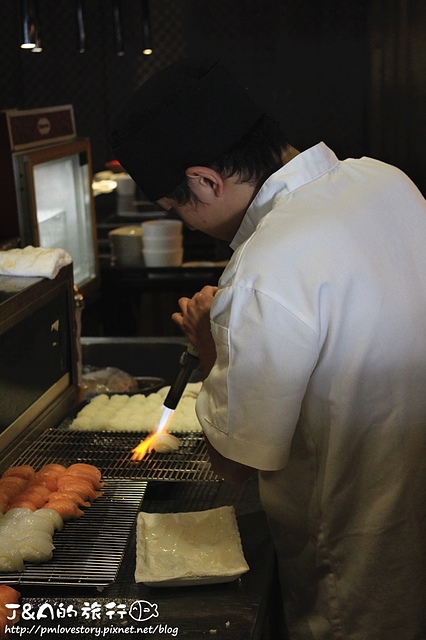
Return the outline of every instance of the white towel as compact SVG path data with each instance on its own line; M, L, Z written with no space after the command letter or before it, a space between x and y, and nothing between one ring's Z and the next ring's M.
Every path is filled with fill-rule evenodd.
M0 275L43 277L51 279L55 278L61 268L71 263L72 259L69 253L62 249L53 248L34 247L30 245L22 249L12 249L4 251L0 251Z

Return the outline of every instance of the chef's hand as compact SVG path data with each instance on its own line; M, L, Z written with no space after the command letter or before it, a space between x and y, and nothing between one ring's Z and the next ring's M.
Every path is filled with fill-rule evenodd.
M219 288L212 286L205 286L191 298L184 297L180 298L178 302L181 311L173 314L172 319L180 328L191 344L198 352L200 359L200 364L204 377L207 377L216 359L216 350L215 345L210 328L210 310L214 296Z

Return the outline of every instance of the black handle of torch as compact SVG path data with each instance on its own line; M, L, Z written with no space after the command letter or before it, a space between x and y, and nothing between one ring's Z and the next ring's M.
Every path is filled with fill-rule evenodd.
M174 410L181 398L192 373L197 367L199 364L199 360L197 351L190 344L187 349L182 354L180 358L180 370L176 379L169 391L164 402L164 406L170 409Z

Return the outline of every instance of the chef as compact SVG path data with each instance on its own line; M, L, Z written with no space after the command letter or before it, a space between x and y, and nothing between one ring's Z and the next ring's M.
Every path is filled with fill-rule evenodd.
M340 160L323 141L301 152L293 147L279 125L253 103L248 95L221 64L184 61L158 73L139 88L116 120L111 140L116 157L151 201L180 216L189 227L229 242L234 253L217 287L205 287L191 299L182 298L174 319L200 354L205 376L196 411L206 437L214 468L227 480L241 482L257 470L262 503L267 514L278 557L286 623L290 640L418 640L426 637L426 212L425 200L409 178L397 168L368 157Z

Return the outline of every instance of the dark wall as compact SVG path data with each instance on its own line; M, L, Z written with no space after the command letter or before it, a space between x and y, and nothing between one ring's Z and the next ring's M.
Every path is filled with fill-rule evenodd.
M87 46L85 53L78 53L76 2L68 0L43 0L39 2L44 50L39 55L20 49L20 3L16 0L3 0L0 4L0 21L4 27L0 44L0 108L30 108L70 103L74 106L78 135L89 137L92 142L94 170L98 172L111 157L108 140L111 123L121 104L137 86L157 70L186 55L221 57L249 89L253 97L281 121L294 145L302 150L322 139L332 147L340 157L373 153L377 157L397 164L422 181L424 174L420 169L425 141L415 137L404 155L388 143L396 135L380 121L380 113L386 114L394 89L385 76L392 57L387 52L391 34L400 45L401 36L408 43L412 29L420 36L419 19L408 19L402 35L398 11L413 5L414 18L423 0L251 0L151 0L151 23L154 54L148 58L141 53L141 0L121 1L125 56L116 56L111 0L84 0ZM395 78L395 92L402 92L420 106L422 76L417 66L403 87ZM383 55L384 64L378 69L372 64L377 58L377 47ZM382 82L387 89L377 100L376 92ZM416 40L416 59L425 47ZM423 118L417 106L417 119Z
M304 149L322 139L332 146L338 155L357 155L364 152L367 144L368 72L369 49L368 36L368 2L364 0L347 0L343 2L324 0L279 1L275 0L250 0L234 2L219 0L200 2L193 0L190 4L190 14L187 18L191 33L188 48L197 55L214 51L220 53L251 90L256 98L281 121L288 136L296 147Z
M83 2L87 43L85 52L80 54L76 13L76 2L71 0L42 0L38 3L43 42L43 52L38 54L20 49L21 28L20 3L16 0L4 0L0 5L0 23L8 26L0 43L0 109L13 108L32 108L71 103L74 107L78 135L91 138L95 171L100 170L111 157L108 140L111 118L117 111L123 99L130 95L135 87L147 78L157 69L185 55L185 41L182 28L182 3L178 0L161 0L155 4L152 14L152 27L155 34L156 54L150 57L143 56L141 49L142 17L140 0L125 0L122 4L122 22L124 37L125 56L116 55L111 0L92 0Z
M372 155L394 164L406 171L426 195L426 119L425 115L426 95L426 8L424 0L374 0L370 23L370 51L371 95L369 109L369 146Z
M249 88L255 98L282 120L292 141L304 148L324 138L339 152L357 154L366 148L366 103L365 80L368 59L367 16L365 0L349 0L345 3L334 2L334 10L318 0L293 2L230 0L151 0L151 22L154 54L148 58L141 53L141 1L132 0L122 1L122 14L125 56L116 56L111 0L91 0L84 4L87 39L86 53L78 53L76 4L67 0L44 0L39 3L44 49L40 55L19 49L20 19L18 2L7 0L0 6L0 20L11 27L0 44L1 86L0 108L26 108L68 103L74 104L78 133L91 139L96 171L109 159L108 134L111 120L122 102L137 85L157 70L186 55L221 57Z

